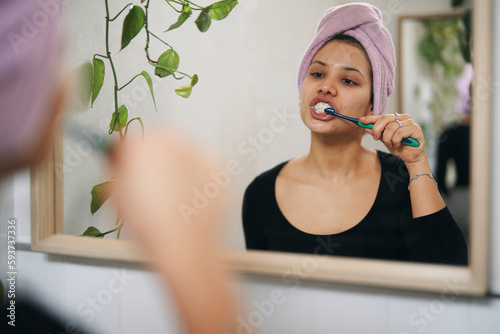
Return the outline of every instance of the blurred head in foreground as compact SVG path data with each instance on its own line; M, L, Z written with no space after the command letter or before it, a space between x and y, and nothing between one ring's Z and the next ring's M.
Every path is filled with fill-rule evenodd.
M57 116L63 107L63 93L60 67L62 56L62 10L56 1L53 6L36 1L5 0L0 2L0 165L0 175L32 164L45 155L51 143Z

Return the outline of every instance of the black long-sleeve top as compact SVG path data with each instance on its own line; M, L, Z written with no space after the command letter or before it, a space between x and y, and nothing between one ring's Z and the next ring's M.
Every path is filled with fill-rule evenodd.
M382 170L377 196L369 212L358 224L343 232L329 235L316 235L301 231L288 222L278 207L275 192L275 181L280 171L287 162L282 163L256 177L246 190L243 205L243 224L247 249L332 255L379 259L448 264L467 265L467 247L466 242L458 226L447 208L423 217L412 218L410 196L408 188L408 172L402 160L390 154L378 151L378 155Z

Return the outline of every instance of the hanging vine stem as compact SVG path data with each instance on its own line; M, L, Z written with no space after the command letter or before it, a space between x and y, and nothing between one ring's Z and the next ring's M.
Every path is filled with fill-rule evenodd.
M130 6L134 4L132 3L128 3L114 18L109 20L111 22L115 20L122 12Z
M120 225L116 230L117 230L117 234L116 238L118 241L119 237L120 239L121 231L124 225L124 222L123 219Z
M147 0L145 7L145 20L146 40L145 51L148 62L154 66L158 62L150 58L149 51L150 35L151 35L166 45L170 48L173 49L171 45L170 45L155 34L149 30L148 26L149 8L149 1L151 0Z
M188 1L188 3L197 7L199 8L192 8L195 10L202 10L204 7L198 5L190 1Z
M149 53L150 32L148 28L148 24L149 16L148 18L149 10L149 1L151 0L147 0L145 7L145 20L146 40L145 51L147 59L150 63L154 61L150 58Z
M138 74L135 76L128 82L121 87L117 89L119 90L117 91L120 91L128 85L136 78L137 78L137 77L142 75L142 73L140 74Z
M176 12L180 13L182 11L177 10L170 2L177 3L175 4L183 5L183 2L182 2L175 0L166 0L166 1ZM198 5L190 1L186 1L191 5L198 7L197 8L193 8L191 9L198 10L202 10L204 7Z
M109 19L109 11L108 0L105 0L106 16L106 54L111 66L114 80L114 98L115 112L118 113L118 117L115 117L115 121L111 129L113 130L115 129L119 119L118 104L118 82L116 72L109 47L109 24L112 20ZM120 140L123 140L123 133L121 129L119 129ZM128 4L120 13L129 6Z
M180 74L184 76L179 78L175 78L178 80L183 79L184 77L188 77L188 78L192 79L192 76L189 75L183 72L179 71L176 70L175 72Z
M157 64L157 62L151 62L149 63L157 68L162 69L169 72L171 74L174 79L179 80L183 79L185 77L189 77L191 80L192 78L193 77L183 72L175 70L175 71L171 69ZM180 77L175 76L175 73L179 73L180 74L184 76Z
M172 9L178 13L181 13L181 11L176 9L170 2L171 1L166 0L167 4L169 4ZM176 3L178 3L177 1Z
M144 141L145 134L143 120L138 116L127 121L128 111L124 105L119 107L118 92L125 88L140 75L144 77L150 89L152 98L156 108L151 77L146 71L142 71L120 87L118 82L117 73L109 45L110 31L110 23L116 20L128 8L132 9L124 22L124 27L122 33L122 49L128 45L123 43L124 36L132 40L144 27L146 32L146 38L145 53L149 64L153 65L157 69L162 69L168 73L164 75L157 75L161 77L171 75L176 81L187 77L191 79L191 83L175 90L178 95L187 98L191 92L191 88L197 83L198 79L196 74L192 76L172 68L164 66L158 65L158 61L150 58L149 51L149 45L152 36L172 50L166 50L178 57L170 44L149 30L149 8L150 0L141 0L144 4L145 16L139 13L137 6L133 6L133 3L129 3L118 12L114 17L110 18L109 0L104 0L106 12L106 29L105 38L106 54L95 53L92 62L94 73L92 85L92 102L94 102L104 81L104 72L98 72L105 69L102 60L95 62L97 58L108 59L111 67L114 84L114 105L113 120L108 133L119 132L121 142L125 140L131 123L135 121L140 122L142 137ZM215 4L224 8L221 13L215 12L213 19L218 20L223 19L239 1L229 0L219 1L209 6L202 7L187 0L166 0L169 6L176 12L184 16L178 19L174 27L179 27L192 14L191 10L205 11L200 14L201 20L212 14L207 11ZM109 190L109 181L93 186L92 191L91 214L95 213L111 195L106 194ZM116 231L118 240L125 222L118 211L115 223L115 228L102 233L96 228L91 226L81 235L96 237L103 237ZM209 25L201 26L196 22L199 30L205 32ZM182 10L177 10L174 6L182 6ZM96 77L98 85L94 86Z
M134 120L138 120L140 122L142 133L142 138L144 141L144 133L145 135L144 129L144 125L141 118L139 116L128 121L125 128L125 136L127 135L129 124Z
M150 34L157 39L172 49L174 48L166 42L164 41L159 37L152 32L148 31L149 35Z
M96 56L106 59L108 59L108 57L104 55L98 54L96 52L96 55L95 53L93 57L97 57Z
M119 226L111 230L104 232L103 232L95 236L98 237L103 237L108 234L112 233L116 231L118 231L117 239L119 239L119 235L124 225L123 220L122 220Z

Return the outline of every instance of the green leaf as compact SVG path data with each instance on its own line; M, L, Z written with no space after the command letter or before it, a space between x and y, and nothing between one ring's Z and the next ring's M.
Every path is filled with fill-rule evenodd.
M116 131L118 131L122 129L126 126L128 116L128 112L127 108L123 105L119 107L117 111L113 112L112 117L112 121L111 119L110 126L111 132Z
M93 71L93 67L91 62L85 62L79 67L77 71L78 89L78 93L80 100L85 107L88 108L88 106L92 92Z
M197 84L198 80L198 78L197 74L194 74L192 78L191 79L191 86L193 87Z
M112 186L111 182L108 181L103 183L96 185L92 188L91 195L92 193L91 209L91 213L92 215L99 210L100 207L108 200L111 195Z
M121 41L121 49L125 48L130 42L140 31L144 27L145 23L145 14L143 8L139 6L133 6L125 18L123 24L122 36Z
M192 12L192 10L188 3L187 5L184 5L181 13L176 23L172 24L165 32L172 30L179 27L191 16Z
M105 71L105 66L103 60L102 60L95 57L93 59L93 73L92 88L92 92L91 107L92 107L94 102L98 95L102 87L104 81Z
M176 89L175 90L175 91L178 95L182 97L187 98L189 97L192 91L192 86L189 84L180 87Z
M178 66L179 66L180 58L177 52L173 49L169 49L162 54L159 58L157 64L160 67L156 67L155 71L155 75L161 77L165 77L173 73L173 71L177 70Z
M181 4L183 4L182 12L184 13L188 13L190 14L192 13L192 9L189 4L189 1L185 1Z
M104 238L104 234L102 233L96 228L92 226L88 227L82 235L82 236L95 237L100 238Z
M232 10L238 3L238 1L234 0L224 0L215 3L209 6L209 10L211 18L215 20L221 20L228 16L228 15Z
M208 30L211 24L211 22L210 5L209 7L204 8L200 13L196 21L195 22L199 30L199 31L204 32Z
M156 104L154 95L153 90L153 85L152 80L150 76L146 71L142 71L141 74L144 77L148 84L151 94L155 108L156 111Z
M191 79L191 83L187 85L185 85L174 90L180 96L188 99L192 91L192 89L196 84L198 81L198 77L195 73Z

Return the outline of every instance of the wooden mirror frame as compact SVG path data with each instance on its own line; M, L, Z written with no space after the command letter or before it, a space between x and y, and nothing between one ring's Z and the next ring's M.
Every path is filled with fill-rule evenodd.
M484 295L488 289L490 201L491 135L491 101L492 1L474 0L473 29L474 48L482 51L475 54L473 64L475 72L473 98L474 99L472 116L471 139L471 212L470 219L473 223L470 230L469 251L469 266L465 267L423 264L342 257L323 257L308 255L260 251L227 251L225 255L230 269L236 272L279 277L287 284L302 280L320 281L348 285L359 285L397 289L437 292L442 294L450 290L452 285L454 294L469 295ZM62 177L56 173L56 166L62 159L62 137L55 139L53 150L47 158L31 171L31 202L32 234L31 249L38 252L124 261L141 262L146 260L134 242L126 240L107 240L67 235L63 234Z

